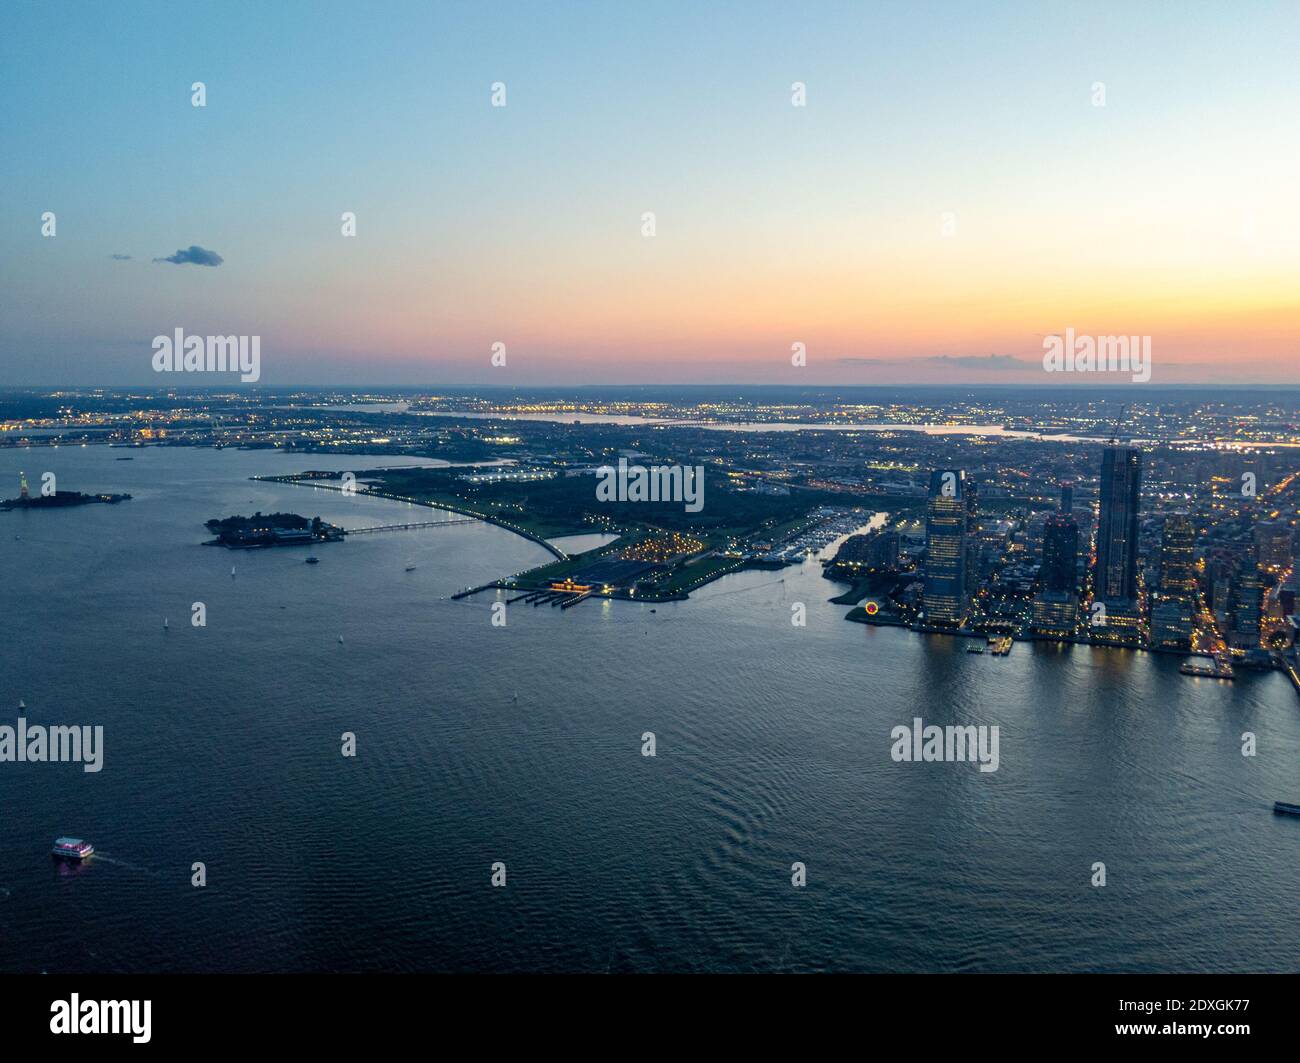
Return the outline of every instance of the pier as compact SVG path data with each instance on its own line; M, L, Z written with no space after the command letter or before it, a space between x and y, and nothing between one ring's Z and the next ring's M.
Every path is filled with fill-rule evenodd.
M396 495L388 492L371 490L345 492L342 486L321 483L305 477L331 474L312 473L280 476L255 476L249 478L256 481L280 483L297 486L304 486L361 496L386 499L460 514L465 517L504 529L531 541L547 550L558 560L569 560L569 555L542 537L519 526L489 515L475 512L446 501L433 502L415 498Z
M372 526L344 530L347 536L389 531L408 530L437 527L448 527L452 526L483 523L475 518L460 518L443 520Z

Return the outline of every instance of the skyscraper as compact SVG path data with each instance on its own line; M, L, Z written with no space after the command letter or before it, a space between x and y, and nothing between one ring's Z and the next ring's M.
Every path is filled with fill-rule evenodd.
M1230 647L1237 650L1248 651L1259 650L1261 642L1261 621L1263 609L1264 584L1258 564L1257 552L1252 545L1245 548L1237 560L1229 591L1227 613L1227 639Z
M1101 475L1099 517L1094 592L1095 598L1107 602L1135 603L1137 598L1139 509L1141 470L1141 453L1138 449L1109 446L1104 451Z
M1176 598L1190 598L1194 596L1196 578L1194 552L1195 532L1189 517L1182 513L1172 513L1165 517L1162 533L1160 559L1160 590L1164 596Z
M1043 541L1043 558L1039 576L1044 590L1073 593L1076 588L1076 565L1078 550L1078 526L1074 519L1065 512L1053 514L1047 518L1044 526Z
M926 564L922 598L926 624L942 626L959 626L965 616L968 604L968 531L971 515L968 505L966 476L963 470L932 471L929 485L926 528Z

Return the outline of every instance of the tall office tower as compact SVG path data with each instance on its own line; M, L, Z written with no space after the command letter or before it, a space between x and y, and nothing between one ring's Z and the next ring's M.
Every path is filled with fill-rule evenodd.
M1101 472L1099 522L1097 533L1097 555L1094 589L1095 598L1105 601L1135 602L1137 598L1139 509L1141 470L1141 452L1136 449L1108 445L1104 452Z
M966 476L964 470L946 470L931 473L927 505L926 540L927 558L922 598L926 624L940 626L959 626L965 616L968 604L968 526L971 518L968 508Z
M1166 517L1163 525L1160 558L1160 590L1167 597L1190 598L1194 596L1196 579L1194 554L1195 532L1189 517L1181 513L1173 513Z
M1060 510L1062 513L1069 514L1073 512L1073 490L1074 486L1072 482L1066 482L1061 485L1060 502Z
M1044 525L1043 540L1043 559L1039 574L1044 590L1072 593L1076 590L1076 567L1078 551L1078 526L1072 516L1064 512L1050 515Z
M965 494L966 522L966 584L968 597L979 583L981 570L980 561L981 543L978 518L978 487L973 478L965 481L963 488Z
M1261 622L1264 587L1254 549L1246 549L1234 573L1229 591L1227 613L1228 643L1231 648L1246 651L1259 649L1261 644Z

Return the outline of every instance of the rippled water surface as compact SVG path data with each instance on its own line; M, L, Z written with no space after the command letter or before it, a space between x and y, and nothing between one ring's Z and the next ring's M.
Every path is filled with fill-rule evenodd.
M132 502L54 512L0 513L0 722L15 725L22 697L29 722L103 724L105 767L0 763L0 969L32 971L459 970L1296 970L1300 960L1300 823L1270 814L1273 799L1300 800L1300 699L1279 672L1222 683L1179 676L1176 658L1018 643L1009 658L968 655L956 640L846 623L818 566L731 575L676 605L589 602L569 610L512 605L505 629L491 626L490 593L453 603L453 591L546 561L545 550L483 524L371 535L311 548L236 553L202 545L207 517L283 508L357 527L431 515L403 504L247 480L254 474L376 465L372 459L184 449L132 451L96 447L0 451L0 485L53 469L63 490L130 491ZM1001 770L891 761L889 731L912 720L999 725ZM65 832L91 839L100 853L80 869L53 864L49 842ZM1260 756L1240 756L1242 732L1258 733ZM507 863L508 887L489 887L492 862ZM807 864L808 888L790 887L792 862ZM357 734L356 759L339 755L343 731ZM642 732L655 732L659 756L640 756ZM807 603L808 627L791 626L792 603ZM1108 885L1089 886L1093 862L1105 861ZM206 864L208 886L190 886L193 862ZM206 604L207 627L190 626L193 602Z

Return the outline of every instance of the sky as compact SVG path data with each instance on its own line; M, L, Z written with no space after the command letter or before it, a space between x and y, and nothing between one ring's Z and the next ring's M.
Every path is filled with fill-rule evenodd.
M418 385L644 383L1109 383L1097 373L1044 373L1044 339L1058 334L1150 336L1153 383L1300 383L1300 8L1294 3L693 3L119 2L11 0L0 7L0 385L153 384L152 338L173 333L260 336L262 384ZM343 212L356 214L356 236L341 234ZM193 83L205 84L206 106L192 106Z

